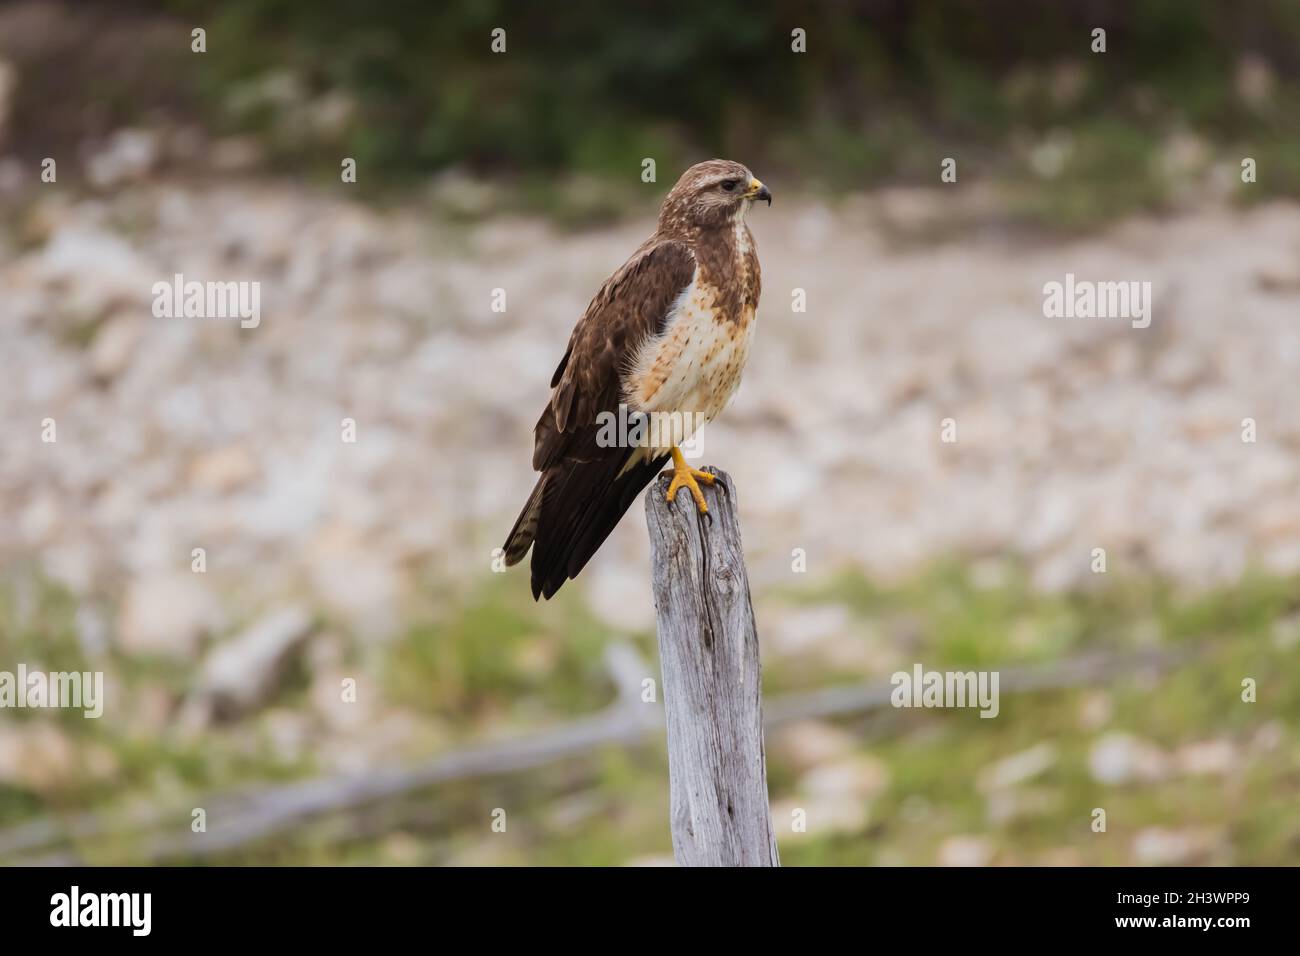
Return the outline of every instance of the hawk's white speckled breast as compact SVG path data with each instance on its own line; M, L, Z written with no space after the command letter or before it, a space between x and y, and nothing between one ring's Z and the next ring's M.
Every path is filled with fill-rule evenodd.
M741 316L718 315L718 293L700 280L698 268L692 281L674 303L663 333L647 340L637 352L626 380L628 405L645 412L693 415L696 427L714 419L728 403L739 384L747 358L755 323L755 309L746 305Z

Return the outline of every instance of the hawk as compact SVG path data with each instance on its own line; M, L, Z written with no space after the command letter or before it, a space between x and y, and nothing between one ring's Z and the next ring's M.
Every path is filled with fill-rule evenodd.
M674 473L666 496L670 503L682 487L689 491L700 514L708 511L699 483L712 484L713 475L690 467L678 446L721 412L737 389L753 335L761 281L757 250L744 216L755 200L771 203L771 191L740 163L716 159L694 165L684 173L662 203L656 230L603 284L576 325L551 381L552 394L534 429L533 469L541 474L504 545L506 565L518 564L532 548L531 585L534 598L551 598L567 580L577 576L639 494L671 458Z

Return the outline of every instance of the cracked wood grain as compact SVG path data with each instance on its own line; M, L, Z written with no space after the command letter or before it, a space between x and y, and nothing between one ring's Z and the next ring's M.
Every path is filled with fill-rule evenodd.
M652 553L652 579L663 680L670 773L671 830L676 861L683 866L779 866L779 859L769 809L764 747L759 648L737 518L734 484L726 473L707 467L718 479L713 486L702 486L710 516L699 515L690 495L681 491L671 505L665 499L669 477L661 475L645 496Z

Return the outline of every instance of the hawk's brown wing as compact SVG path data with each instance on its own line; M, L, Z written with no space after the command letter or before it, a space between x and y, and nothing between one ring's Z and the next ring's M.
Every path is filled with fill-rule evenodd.
M532 546L531 578L534 596L551 597L566 580L576 576L621 518L637 495L663 466L667 456L637 463L622 472L635 449L598 445L599 414L605 410L616 415L623 396L622 378L634 353L646 337L663 331L673 302L692 281L696 264L690 249L677 241L652 238L604 283L577 324L552 379L553 395L536 426L533 468L542 473L504 546L507 565L519 562Z

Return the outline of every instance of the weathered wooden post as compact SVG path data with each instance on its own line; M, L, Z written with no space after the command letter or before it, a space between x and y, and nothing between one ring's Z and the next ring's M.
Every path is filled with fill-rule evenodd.
M669 478L661 475L645 497L652 553L652 573L667 720L672 838L676 860L682 866L778 866L779 860L769 809L764 751L759 650L736 510L734 487L728 475L710 467L718 482L711 487L702 485L712 521L700 514L685 488L671 505L665 499Z

